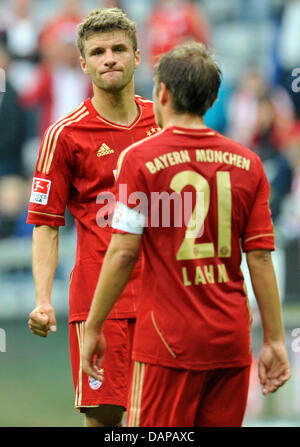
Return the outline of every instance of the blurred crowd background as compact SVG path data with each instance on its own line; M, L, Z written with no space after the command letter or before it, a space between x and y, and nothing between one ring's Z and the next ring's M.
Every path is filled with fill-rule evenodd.
M299 376L300 354L292 348L296 328L300 325L300 306L299 302L300 280L299 254L300 240L300 0L115 0L0 0L0 72L5 74L5 92L0 92L0 326L4 327L19 318L23 319L34 304L34 292L30 267L32 226L25 223L32 178L42 136L46 128L75 107L84 99L92 94L89 79L81 72L76 44L76 27L90 10L96 7L120 7L137 23L142 62L135 76L137 94L151 98L153 66L158 56L181 42L192 39L204 42L211 50L222 69L223 79L218 100L205 117L206 124L255 151L262 159L271 187L270 203L276 235L276 250L274 258L283 304L287 338L294 370ZM254 361L252 383L247 414L251 421L276 417L300 421L300 387L294 378L278 395L262 400L256 376L256 362ZM60 263L55 280L53 298L59 315L66 319L68 303L68 281L75 249L75 237L73 219L68 215L68 224L62 231ZM254 314L254 354L259 351L260 324L253 297L251 297Z

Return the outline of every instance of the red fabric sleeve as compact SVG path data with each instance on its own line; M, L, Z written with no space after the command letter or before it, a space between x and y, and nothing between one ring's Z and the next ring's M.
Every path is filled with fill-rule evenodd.
M138 147L128 147L125 153L121 155L118 161L117 181L114 187L114 191L116 196L116 201L122 202L130 208L134 208L140 205L139 195L142 194L142 200L147 198L147 191L144 182L143 175L139 166Z
M274 250L274 236L273 225L271 217L271 212L269 206L270 186L261 163L260 161L257 165L260 179L258 186L256 197L249 217L242 241L242 247L245 252L258 249L267 249Z
M28 214L27 223L39 225L60 226L66 225L64 215L70 191L72 176L72 155L70 147L71 143L69 139L67 144L63 132L59 134L60 126L57 124L52 126L46 131L42 142L34 176Z

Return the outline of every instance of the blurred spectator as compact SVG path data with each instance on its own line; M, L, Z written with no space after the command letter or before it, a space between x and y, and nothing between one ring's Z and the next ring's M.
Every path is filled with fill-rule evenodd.
M281 141L280 134L281 129L277 129L277 112L274 104L270 96L266 95L258 99L256 119L254 129L253 149L260 157L263 163L271 187L270 206L273 222L275 223L280 213L282 204L290 190L293 172L289 162L285 154L280 149L280 145Z
M279 32L278 53L279 62L281 70L281 83L289 92L295 105L297 116L300 117L300 97L299 92L293 91L292 86L293 81L292 72L294 69L300 67L300 54L299 50L300 32L300 0L286 0L281 24L281 28Z
M8 10L4 22L4 29L2 35L2 41L7 48L12 60L10 67L10 77L13 85L18 92L25 86L32 73L39 56L38 47L38 39L40 28L39 24L35 18L32 0L12 0L13 8Z
M240 85L238 85L229 102L228 117L228 128L227 132L229 137L242 144L249 147L252 141L257 109L257 102L259 97L268 89L264 78L257 69L251 68L244 73L241 80Z
M69 36L70 39L75 39L76 33L76 28L78 23L80 23L83 18L84 14L81 10L82 3L78 0L64 0L60 9L56 16L46 23L41 33L40 38L40 44L42 48L46 45L47 47L49 40L55 39L57 35Z
M0 92L0 177L7 175L22 175L23 171L22 166L22 147L25 137L25 114L19 102L18 97L16 92L7 78L6 83L6 92ZM6 50L0 46L0 68L7 72L9 65L9 56Z
M160 55L170 50L175 46L180 44L187 40L196 40L208 44L210 40L210 32L206 17L203 11L196 2L189 0L158 0L156 5L153 9L147 25L148 31L148 39L149 55L152 65L156 62Z
M88 97L91 92L91 87L89 79L82 71L79 62L79 52L75 43L76 29L77 26L75 22L66 27L64 21L54 27L50 31L43 35L41 46L42 61L37 67L31 83L21 94L22 103L27 107L34 107L38 106L40 110L40 117L38 133L41 138L46 128L68 113L82 101Z
M296 118L296 114L294 105L292 100L289 94L285 88L278 85L271 88L270 92L270 97L272 102L274 106L274 136L277 145L280 150L285 151L287 145L289 141L290 135L294 127Z
M228 124L227 133L230 138L248 147L251 147L256 129L257 123L258 103L260 99L266 95L270 95L271 100L274 107L274 120L272 130L272 139L276 138L276 145L281 148L284 148L286 141L286 137L291 129L295 118L294 105L287 91L282 86L270 86L263 74L257 68L251 68L246 71L243 76L240 84L236 89L229 101L228 112Z
M29 198L25 180L20 177L14 176L5 176L0 178L0 239L8 238L14 235L17 221Z
M300 122L298 122L291 133L290 138L286 153L293 168L293 174L291 190L279 220L279 224L281 235L287 241L292 241L300 238Z

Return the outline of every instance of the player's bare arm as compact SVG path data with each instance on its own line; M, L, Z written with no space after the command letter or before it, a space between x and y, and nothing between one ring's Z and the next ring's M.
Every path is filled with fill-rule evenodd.
M82 359L84 372L98 380L99 378L98 369L101 364L103 358L105 347L105 341L101 331L106 318L128 282L135 264L139 256L141 237L140 235L126 234L113 234L110 245L106 254L104 260L97 286L95 291L89 315L86 321Z
M53 282L58 260L58 228L44 225L34 227L33 233L32 260L33 277L35 285L36 297L36 306L30 314L28 323L29 327L33 334L45 337L51 332L56 332L56 324L55 311L51 304L51 295Z
M282 321L279 293L270 251L266 250L255 250L247 253L247 260L254 292L256 297L259 308L262 321L263 331L263 345L259 359L259 378L265 395L271 392L274 392L290 378L290 368L287 351L285 347L284 332Z

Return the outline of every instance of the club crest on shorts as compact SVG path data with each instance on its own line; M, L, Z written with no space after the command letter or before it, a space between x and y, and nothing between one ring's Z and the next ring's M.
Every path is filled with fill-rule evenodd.
M96 390L100 388L102 386L104 378L104 370L103 367L100 371L101 376L101 380L97 380L89 376L88 378L88 382L89 386L92 390Z

